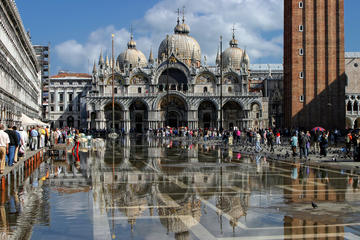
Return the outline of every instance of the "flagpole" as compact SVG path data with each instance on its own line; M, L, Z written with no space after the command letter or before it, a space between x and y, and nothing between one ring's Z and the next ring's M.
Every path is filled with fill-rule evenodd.
M114 120L115 122L114 105L115 104L114 97L114 80L115 82L114 75L114 34L112 34L112 126L114 133L115 131L115 124Z

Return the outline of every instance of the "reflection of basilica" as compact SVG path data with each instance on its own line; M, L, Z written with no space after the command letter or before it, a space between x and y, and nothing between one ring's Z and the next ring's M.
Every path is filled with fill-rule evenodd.
M229 169L224 168L224 173L220 174L220 166L217 172L212 168L205 168L200 164L205 156L199 156L199 151L206 151L201 147L194 145L189 146L185 143L177 143L176 148L171 141L161 140L145 141L140 144L141 148L136 149L135 145L130 143L129 137L124 140L116 143L117 146L121 145L121 150L116 153L122 155L121 161L115 163L115 157L113 164L110 160L113 154L110 149L93 157L94 167L92 172L93 192L98 205L104 209L115 209L115 216L126 216L129 227L132 231L136 226L137 219L146 216L158 216L161 224L166 232L173 233L176 239L190 239L190 228L199 224L206 207L203 202L214 198L214 207L219 209L214 213L227 215L227 224L235 228L240 218L246 215L250 193L247 189L247 176L235 177ZM216 162L218 155L206 155L207 160ZM182 167L166 167L174 161ZM228 193L219 195L223 190Z
M189 35L190 29L188 25L178 20L174 33L162 41L158 50L158 58L154 59L151 51L148 61L142 52L138 50L132 35L127 48L117 59L115 69L115 127L127 131L134 129L140 132L148 128L157 128L167 126L174 127L187 126L191 128L220 128L220 111L223 110L223 118L224 128L230 128L236 126L242 128L263 128L268 126L268 98L263 96L260 91L256 92L249 89L250 61L246 51L240 48L234 34L227 49L222 53L223 77L220 72L221 61L219 52L216 61L216 66L207 66L206 59L202 64L200 46L196 40ZM112 99L112 68L108 58L104 59L101 54L97 67L94 63L93 76L93 87L86 98L88 115L88 127L94 129L102 129L109 128L112 123L111 103Z

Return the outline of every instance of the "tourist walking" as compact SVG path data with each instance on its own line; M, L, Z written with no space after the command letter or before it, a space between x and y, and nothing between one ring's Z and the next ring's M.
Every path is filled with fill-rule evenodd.
M320 154L321 156L325 156L326 158L327 154L328 140L328 135L324 132L323 132L321 137L320 140Z
M38 134L39 134L37 130L36 131L35 127L33 127L30 133L31 141L31 149L32 151L37 150L38 144Z
M255 148L256 152L260 152L262 149L260 145L261 137L260 133L258 131L256 134L256 143Z
M280 131L277 131L276 134L276 145L279 145L277 146L281 145L281 136Z
M4 131L8 134L10 140L8 153L6 158L8 166L12 166L14 163L14 161L15 151L18 144L17 134L12 130L11 126L8 126L8 129Z
M26 131L24 131L23 127L20 127L19 131L20 137L19 155L21 157L25 155L26 151L26 149L28 141L28 135Z
M306 146L308 142L308 139L306 134L302 131L301 131L298 139L300 152L300 158L301 160L304 156L306 160L307 159L307 155L308 155L307 151L307 147Z
M76 130L76 132L74 138L74 145L72 149L73 154L74 152L75 148L76 150L76 156L78 156L79 147L80 143L80 137L79 130Z
M10 141L8 134L5 132L4 131L4 125L2 124L0 124L0 174L3 174L5 169L6 153L7 155L8 149L8 148Z
M17 130L17 127L16 126L12 126L14 127L12 128L15 133L17 138L17 142L14 155L14 161L15 163L18 162L18 158L19 148L21 144L21 138L20 134Z
M297 135L296 133L293 133L293 137L292 135L290 142L291 143L291 147L293 154L294 157L297 155L296 150L298 144L298 140Z

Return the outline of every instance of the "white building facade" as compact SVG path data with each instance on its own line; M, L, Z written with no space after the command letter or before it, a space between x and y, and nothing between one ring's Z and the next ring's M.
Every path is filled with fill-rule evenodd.
M0 121L8 125L21 124L21 117L23 113L32 118L40 119L40 102L41 94L39 69L35 53L32 44L28 35L25 31L21 19L14 1L8 0L1 0L0 3L0 87Z
M208 66L205 59L201 61L201 49L197 41L189 35L190 27L183 21L182 25L179 20L173 34L165 38L161 43L158 50L158 58L154 59L151 51L148 59L138 50L132 36L128 44L128 49L119 55L114 68L115 117L114 127L119 130L143 132L147 129L154 129L164 127L178 127L185 126L191 129L202 128L220 128L229 129L235 127L242 129L249 128L257 129L268 127L268 98L263 96L262 92L249 92L250 61L246 51L240 48L234 34L229 46L222 54L218 53L215 66ZM86 97L87 116L87 128L92 129L108 129L112 127L112 65L108 58L101 55L98 64L94 66L92 78L92 88Z
M51 127L53 128L74 127L79 129L87 126L86 122L87 116L85 103L83 100L87 93L91 88L91 84L92 80L91 75L84 73L74 73L60 72L56 75L50 77L49 94L49 115Z

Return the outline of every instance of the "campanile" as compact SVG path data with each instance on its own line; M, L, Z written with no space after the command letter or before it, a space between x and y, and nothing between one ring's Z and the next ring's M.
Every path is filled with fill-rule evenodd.
M345 85L346 81L345 74L344 51L344 0L284 0L284 110L285 124L287 128L298 127L311 128L317 126L321 126L327 129L340 128L345 128Z

